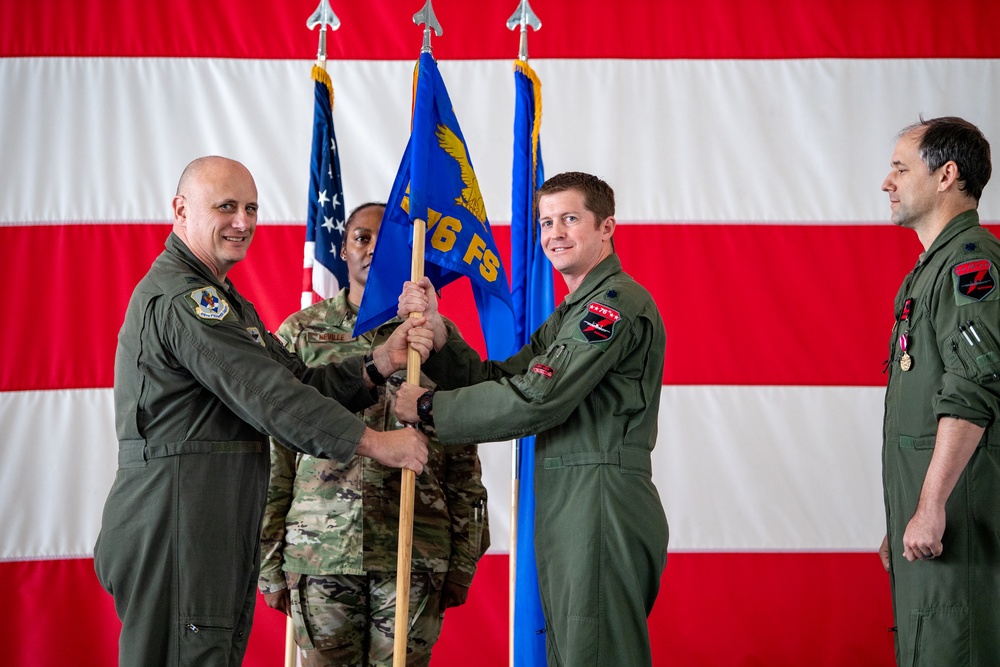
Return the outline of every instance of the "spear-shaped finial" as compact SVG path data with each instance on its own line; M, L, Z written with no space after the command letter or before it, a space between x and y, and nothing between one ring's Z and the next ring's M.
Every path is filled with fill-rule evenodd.
M319 66L325 68L326 56L326 32L328 27L332 30L338 29L341 24L339 19L333 12L328 0L321 0L317 8L307 21L307 27L311 30L320 25L318 52L317 53L317 59Z
M423 25L424 29L423 34L424 38L421 53L428 53L432 52L431 43L431 31L433 30L439 38L443 32L436 16L434 13L431 0L426 0L422 9L413 16L414 23L418 26Z
M519 7L507 22L508 29L513 30L520 28L520 42L518 59L525 62L528 60L527 37L527 29L529 26L536 31L540 29L542 24L537 16L533 11L528 0L520 0Z

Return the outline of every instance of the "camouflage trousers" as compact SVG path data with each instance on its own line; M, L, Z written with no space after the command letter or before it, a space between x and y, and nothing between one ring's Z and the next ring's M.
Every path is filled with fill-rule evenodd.
M391 667L393 662L396 592L395 572L373 572L366 575L306 575L286 573L289 588L295 640L302 652L302 667ZM409 609L410 613L406 665L424 667L429 665L432 647L439 637L444 615L441 609L441 594L446 574L415 572L411 574Z

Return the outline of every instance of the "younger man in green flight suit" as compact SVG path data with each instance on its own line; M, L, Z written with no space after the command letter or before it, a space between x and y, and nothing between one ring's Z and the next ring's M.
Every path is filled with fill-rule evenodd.
M650 454L655 444L666 338L661 317L649 293L624 272L611 242L615 229L613 190L603 181L589 174L570 171L547 180L537 194L543 251L565 280L570 293L519 352L505 361L481 361L478 354L442 324L430 281L407 283L400 298L400 314L423 311L434 333L435 354L423 368L439 385L436 393L405 383L397 395L396 413L403 422L434 423L439 439L447 445L502 440L536 433L536 524L535 543L549 667L626 665L636 667L651 664L647 619L656 598L667 555L668 525L651 474Z

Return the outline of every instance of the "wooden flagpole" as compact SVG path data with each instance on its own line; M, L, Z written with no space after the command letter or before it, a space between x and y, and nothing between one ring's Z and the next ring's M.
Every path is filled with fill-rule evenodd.
M393 667L406 667L406 651L409 627L409 605L412 555L412 539L415 491L415 473L411 470L403 468L401 479L397 564L393 662ZM418 282L424 275L426 219L414 219L411 267L411 281ZM443 33L434 13L431 0L426 0L424 7L413 16L414 25L423 26L423 44L420 53L431 52L431 30L439 36ZM420 368L421 362L419 353L411 347L407 355L407 383L420 385ZM409 318L421 317L423 312L410 312Z
M403 468L401 482L397 564L395 620L393 659L393 667L406 667L406 652L409 624L409 600L412 551L412 536L414 513L415 485L415 471ZM416 219L413 226L413 251L411 263L411 280L416 283L424 276L424 259L426 223L423 219ZM420 368L421 362L419 353L412 348L408 348L406 382L416 385L420 385ZM414 318L423 316L421 312L410 312L409 317Z

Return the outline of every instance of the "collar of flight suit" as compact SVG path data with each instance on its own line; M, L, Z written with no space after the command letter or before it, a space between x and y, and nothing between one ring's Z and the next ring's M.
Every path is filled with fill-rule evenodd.
M595 286L611 276L622 271L620 259L616 253L612 253L591 270L581 283L576 290L565 297L564 303L571 305L581 300L591 292Z
M932 243L931 247L921 255L920 260L921 264L926 263L932 255L945 246L960 233L979 225L979 217L976 209L970 209L959 214L950 220Z
M218 287L228 294L234 294L235 290L231 281L227 277L224 282L220 282L213 272L200 260L196 257L187 245L175 233L171 231L165 244L167 251L176 256L189 266L196 273L214 286Z

